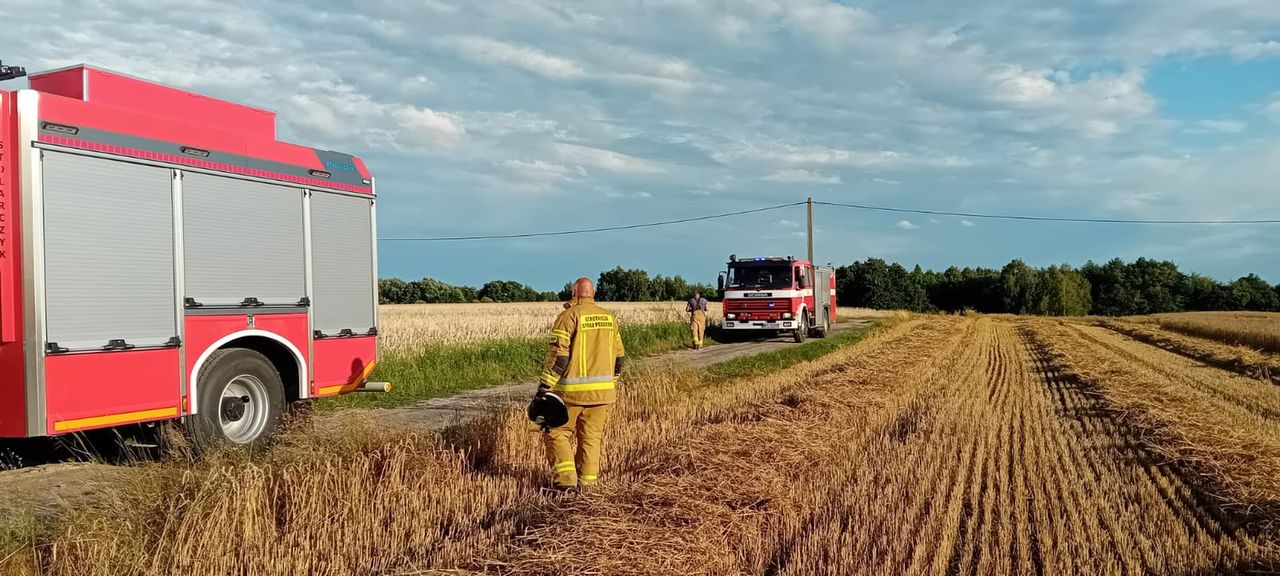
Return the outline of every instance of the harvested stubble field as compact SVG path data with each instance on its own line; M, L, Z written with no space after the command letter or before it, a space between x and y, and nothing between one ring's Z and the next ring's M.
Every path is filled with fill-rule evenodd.
M81 511L35 535L35 548L11 557L7 567L46 574L770 574L1217 574L1276 568L1280 554L1271 525L1280 496L1280 389L1160 350L1099 327L1049 321L978 317L932 317L907 320L831 355L769 375L728 382L701 372L657 368L629 376L606 445L606 483L598 493L555 500L537 492L547 478L537 436L515 411L452 429L440 437L354 428L324 439L300 434L262 460L162 465L100 508Z

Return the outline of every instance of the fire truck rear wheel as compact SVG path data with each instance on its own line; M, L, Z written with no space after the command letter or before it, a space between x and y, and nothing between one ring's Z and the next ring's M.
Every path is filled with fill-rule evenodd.
M198 383L198 413L192 416L188 426L189 435L196 450L205 450L219 446L242 446L254 450L266 448L282 418L285 403L281 378L272 363L263 354L247 349L232 348L215 351L202 366Z
M814 338L826 338L829 332L830 325L829 312L824 312L823 315L822 322L814 328Z

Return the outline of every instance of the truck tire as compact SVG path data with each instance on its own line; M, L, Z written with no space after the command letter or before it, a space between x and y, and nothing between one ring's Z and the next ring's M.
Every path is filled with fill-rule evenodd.
M270 444L283 415L285 402L281 377L271 362L262 354L249 349L232 348L215 351L205 362L198 377L198 413L188 417L187 433L197 453L221 446L241 446L257 452Z
M819 339L826 338L829 332L830 325L829 316L829 312L824 311L822 321L814 330L814 337Z
M800 326L793 332L793 338L795 343L803 343L807 336L810 328L809 327L808 315L807 311L803 311L800 315Z

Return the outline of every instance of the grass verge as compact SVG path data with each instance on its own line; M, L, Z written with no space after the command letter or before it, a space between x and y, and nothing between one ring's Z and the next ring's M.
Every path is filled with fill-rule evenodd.
M315 404L317 411L330 411L354 407L390 407L408 405L424 400L452 395L464 391L485 388L522 380L532 380L538 376L547 350L546 339L508 339L482 343L459 345L426 345L413 354L387 354L382 357L372 377L375 381L387 381L393 383L393 391L386 394L352 394L320 401ZM622 330L628 356L635 358L663 353L685 345L689 339L689 327L683 323L672 322L646 325L623 325Z

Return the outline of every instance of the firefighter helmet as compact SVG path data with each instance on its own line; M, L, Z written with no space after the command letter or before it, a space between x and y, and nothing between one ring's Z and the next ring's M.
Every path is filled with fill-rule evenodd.
M527 414L530 420L539 425L544 431L562 426L568 422L568 410L564 401L558 396L550 392L546 392L536 397L529 403Z

